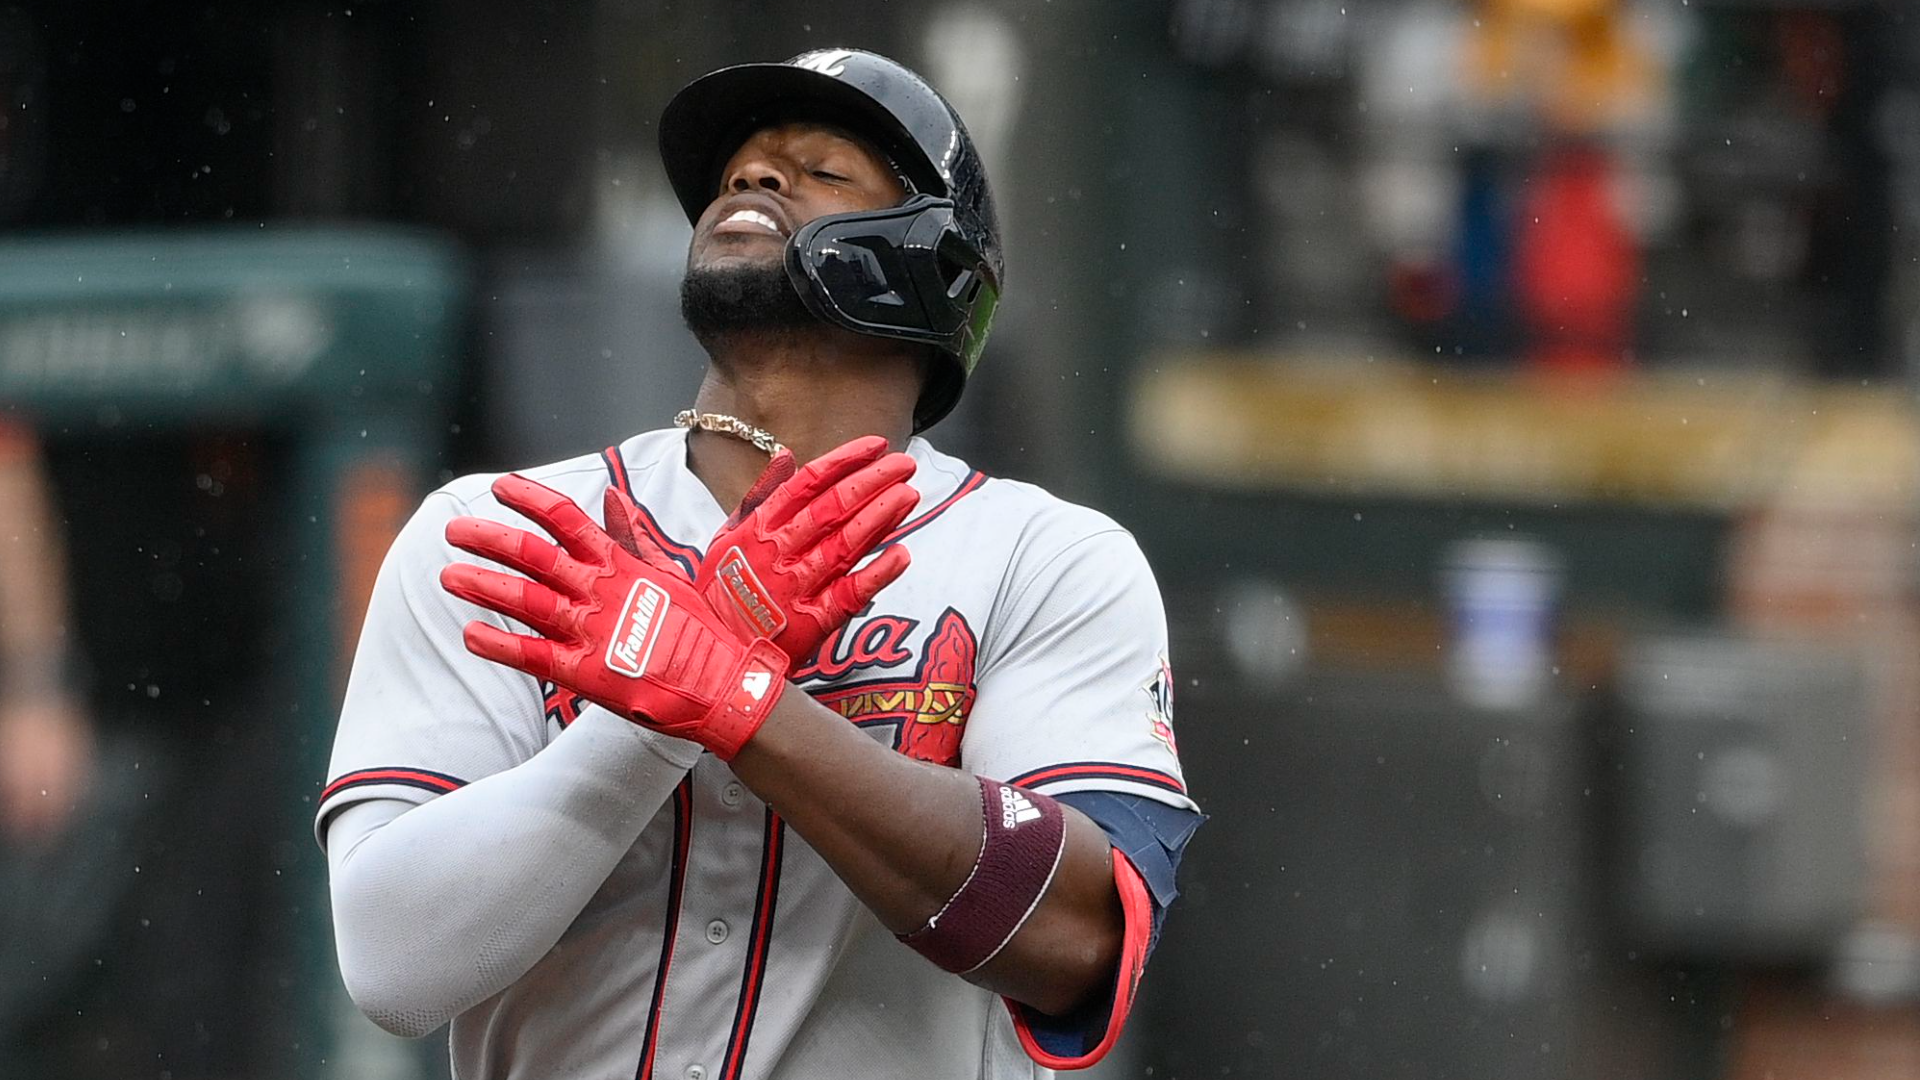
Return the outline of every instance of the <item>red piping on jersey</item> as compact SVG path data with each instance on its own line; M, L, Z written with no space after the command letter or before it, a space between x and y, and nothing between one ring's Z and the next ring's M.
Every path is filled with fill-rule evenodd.
M1030 1058L1043 1067L1056 1070L1084 1069L1102 1059L1117 1041L1130 1014L1144 970L1151 936L1152 904L1145 880L1126 855L1115 848L1113 852L1114 882L1123 910L1123 938L1111 1002L1102 1036L1093 1048L1077 1056L1054 1055L1040 1046L1031 1029L1030 1016L1025 1007L1009 999L1002 998L1011 1015L1019 1041Z
M639 502L632 489L630 478L617 446L610 446L601 453L608 469L612 484L632 501L640 514L635 524L647 533L648 537L678 563L690 578L696 575L703 556L700 550L673 540L659 524L648 509Z
M543 696L544 709L546 718L559 724L563 729L570 726L591 702L587 698L557 684L543 683L543 686L548 688Z
M729 1045L718 1080L739 1080L755 1016L763 987L779 885L785 825L770 807L767 811L762 874L752 927L748 959L743 975L739 1000Z
M959 500L984 484L988 478L983 472L975 470L946 498L929 510L913 519L904 523L885 538L876 550L897 542L913 532L925 526L952 507Z
M632 496L630 481L624 462L617 445L607 447L603 452L603 459L609 471L612 484L624 493Z
M391 784L415 787L440 793L449 792L465 785L465 781L448 775L426 770L396 767L353 771L338 778L326 786L321 796L322 803L347 788L379 784Z
M1184 795L1186 791L1184 785L1177 777L1161 771L1115 762L1074 762L1045 767L1020 775L1007 782L1010 786L1033 788L1046 784L1085 779L1124 780L1156 787Z
M676 939L690 845L692 808L692 779L690 775L676 787L672 796L674 815L674 843L670 867L668 901L662 930L663 940L644 1036L642 1052L636 1071L636 1080L651 1080L657 1047L664 994Z

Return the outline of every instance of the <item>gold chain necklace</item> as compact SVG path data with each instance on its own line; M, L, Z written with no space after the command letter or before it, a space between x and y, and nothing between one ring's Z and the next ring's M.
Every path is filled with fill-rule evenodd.
M673 421L676 427L701 430L730 436L749 443L761 451L771 455L785 448L770 432L727 414L708 413L687 409L676 414Z

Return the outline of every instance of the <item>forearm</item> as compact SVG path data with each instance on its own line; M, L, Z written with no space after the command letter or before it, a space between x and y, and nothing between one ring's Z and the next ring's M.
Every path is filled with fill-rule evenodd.
M732 762L734 771L822 856L854 893L891 930L902 935L923 927L965 881L981 848L982 830L980 784L968 773L915 761L882 746L841 717L790 688L763 727ZM1048 1013L1062 1014L1110 984L1118 960L1122 926L1105 833L1078 812L1066 807L1066 844L1055 877L1030 918L992 961L966 976L970 981Z
M65 681L69 640L66 567L51 498L40 462L29 441L0 452L0 504L9 508L10 526L0 537L0 639L0 694L10 699L42 698L70 693Z
M402 812L389 800L351 806L335 817L328 829L333 915L341 969L350 994L368 1017L398 1035L422 1036L516 981L552 948L630 848L696 758L698 747L641 729L598 711L588 714L526 762Z

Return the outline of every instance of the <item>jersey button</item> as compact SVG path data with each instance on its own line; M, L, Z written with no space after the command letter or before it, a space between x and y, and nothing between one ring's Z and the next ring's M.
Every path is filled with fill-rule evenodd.
M741 784L737 782L729 782L723 788L721 794L722 802L729 807L738 807L742 800L743 789Z
M727 924L723 921L716 919L709 923L706 929L707 940L711 943L716 945L725 942L730 932Z
M699 1064L694 1064L687 1067L685 1074L686 1080L705 1080L707 1074L705 1068Z

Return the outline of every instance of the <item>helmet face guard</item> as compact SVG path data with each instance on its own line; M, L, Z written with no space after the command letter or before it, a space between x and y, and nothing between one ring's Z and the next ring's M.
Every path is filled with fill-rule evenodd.
M786 248L785 263L789 279L810 311L818 317L854 332L932 345L958 359L964 371L970 372L983 345L999 295L998 283L987 259L958 231L952 200L917 194L898 207L824 216L798 229Z

